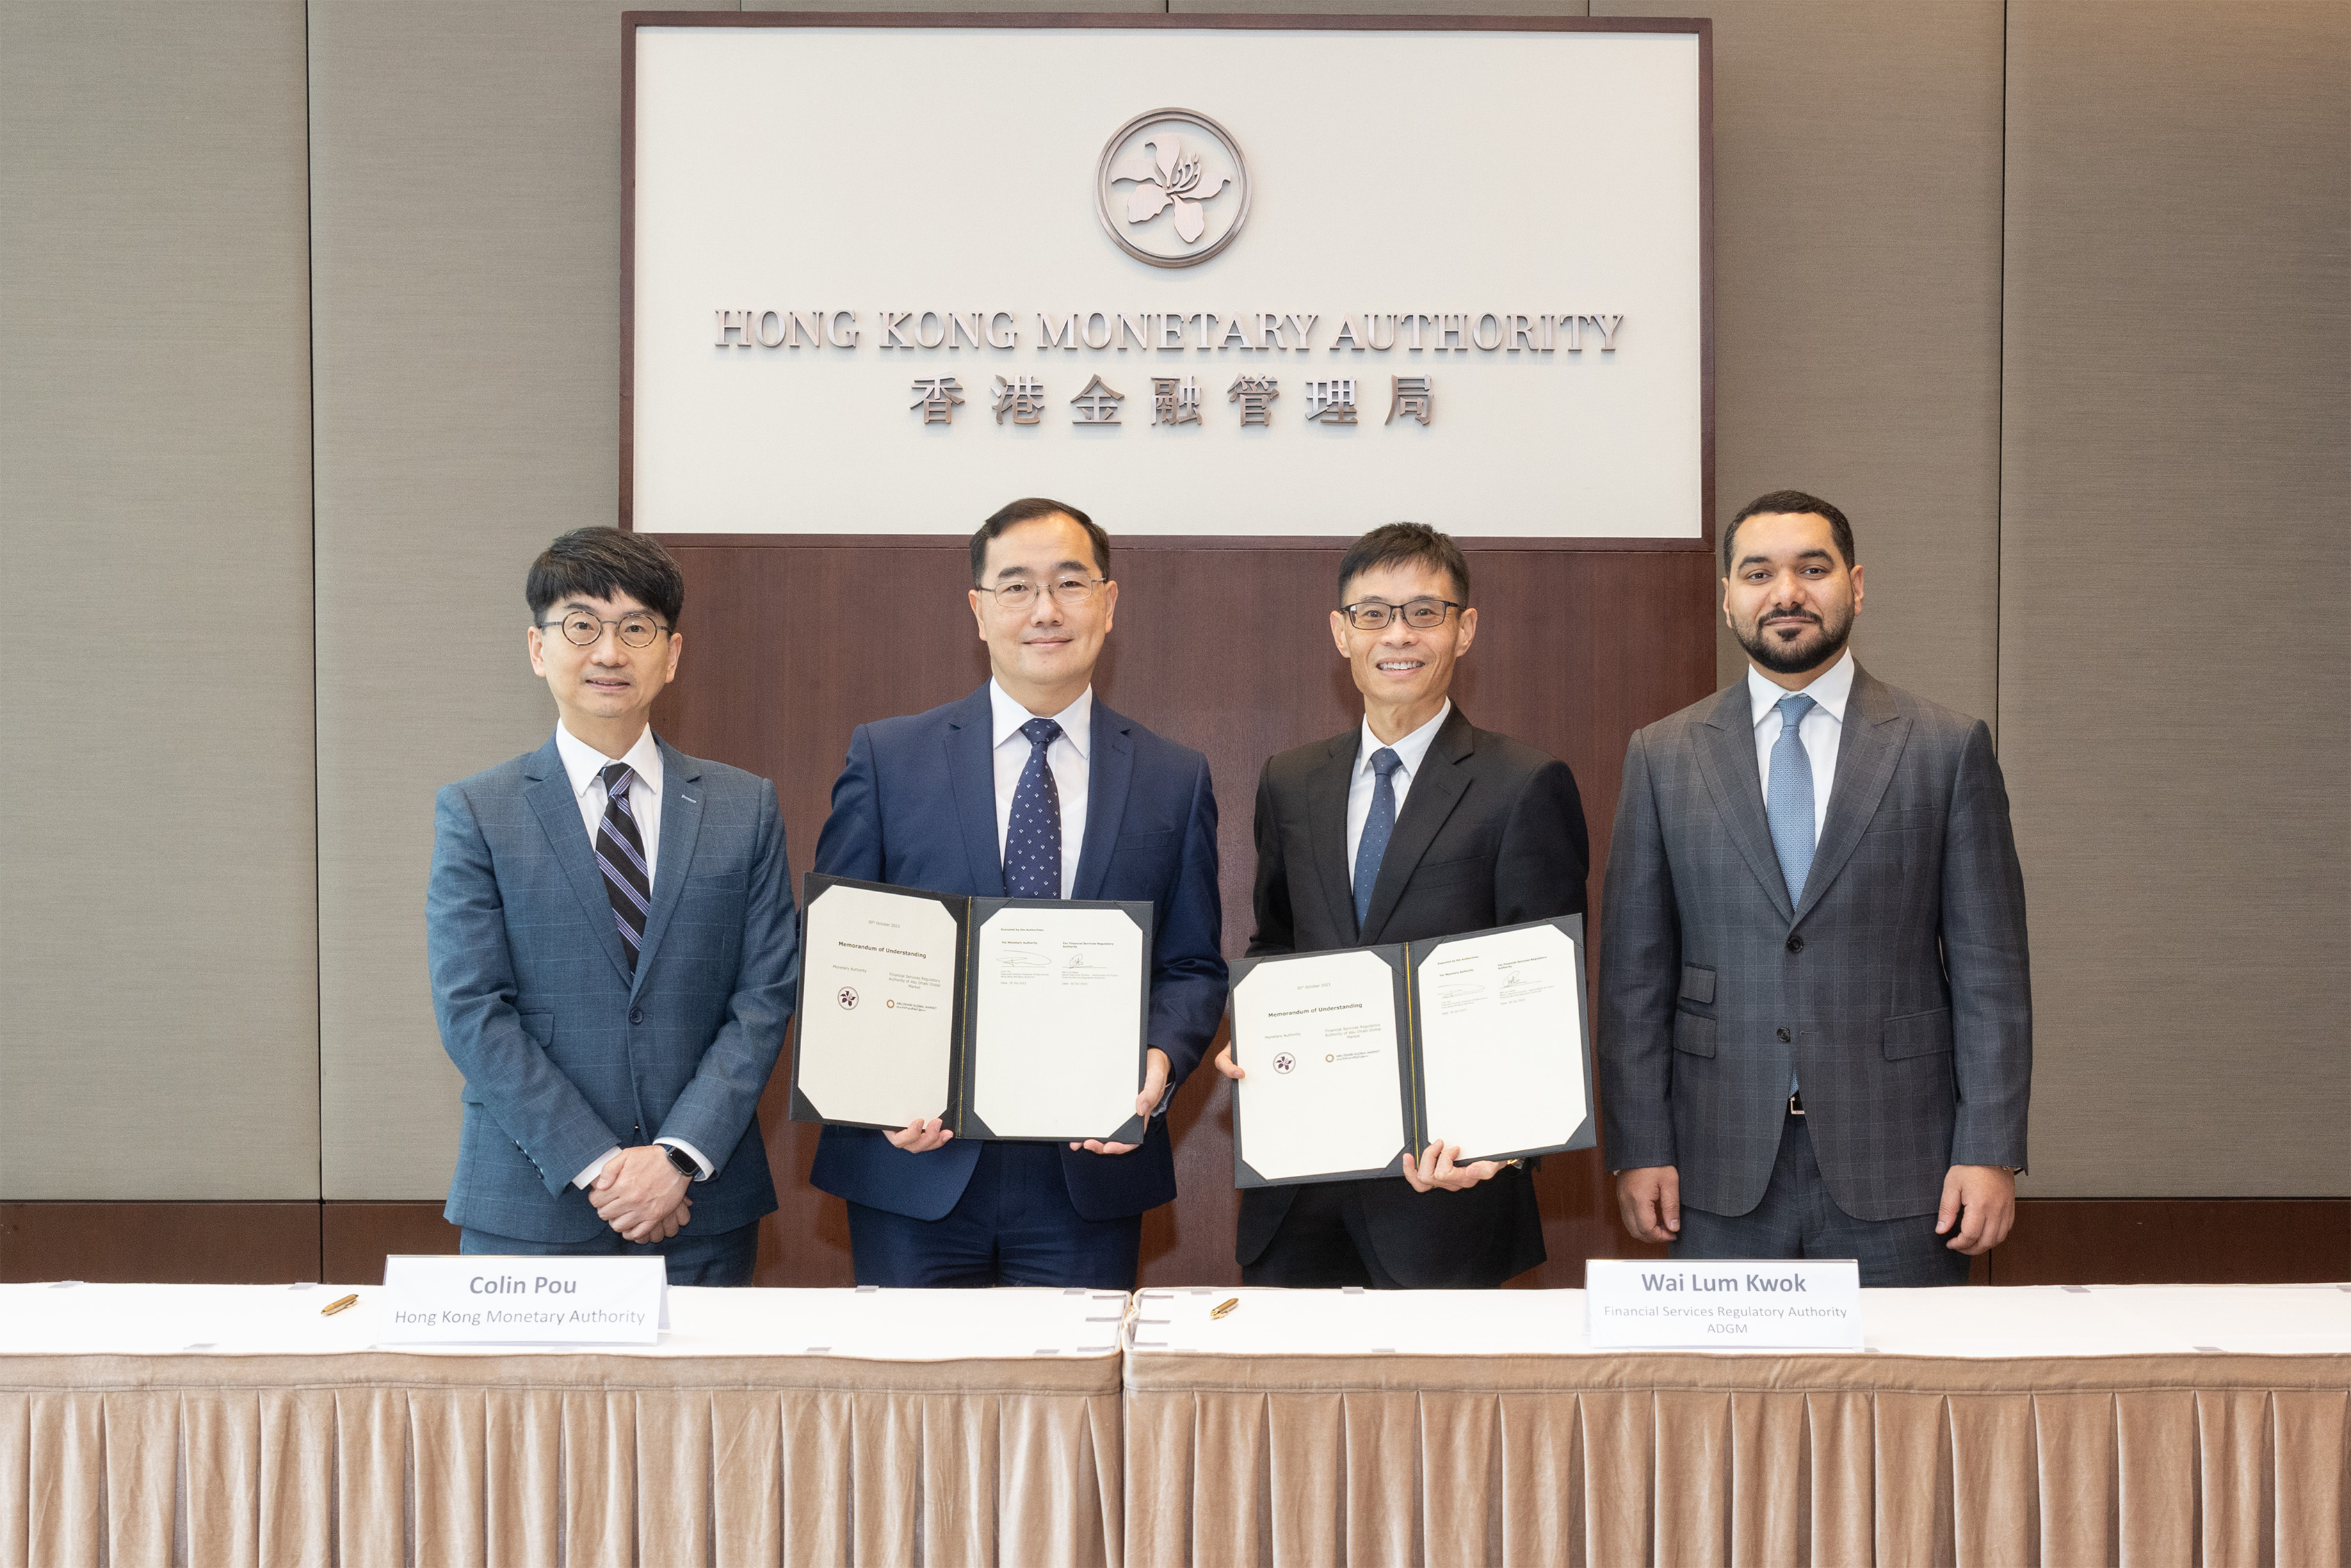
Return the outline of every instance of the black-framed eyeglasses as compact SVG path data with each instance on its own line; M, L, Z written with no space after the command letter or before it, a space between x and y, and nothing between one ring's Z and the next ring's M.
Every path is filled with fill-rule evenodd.
M585 611L572 611L559 620L533 622L541 629L559 627L566 640L578 646L593 646L602 638L604 627L614 627L621 642L630 648L642 649L652 645L662 633L670 630L650 613L636 612L613 620L601 619Z
M1092 601L1109 579L1066 576L1054 579L1046 586L1055 602L1066 607L1072 607ZM1024 579L993 587L977 586L976 591L992 594L1000 607L1008 612L1024 612L1036 604L1040 590L1038 584Z
M1340 607L1353 627L1362 630L1382 630L1389 625L1399 612L1408 626L1419 629L1431 629L1443 624L1449 611L1465 608L1457 601L1425 597L1412 600L1401 606L1371 600Z

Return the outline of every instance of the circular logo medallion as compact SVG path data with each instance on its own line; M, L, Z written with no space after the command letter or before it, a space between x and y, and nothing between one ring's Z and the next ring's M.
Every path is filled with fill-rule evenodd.
M1174 268L1196 265L1219 253L1238 236L1249 214L1250 186L1240 145L1216 120L1196 111L1173 108L1154 110L1132 119L1110 138L1098 160L1095 198L1098 215L1106 232L1127 254L1154 266Z
M851 987L842 987L837 995L837 1000L840 1007L844 1009L853 1009L858 1004L859 995L855 988Z
M1272 1061L1272 1066L1277 1073L1287 1074L1294 1071L1297 1060L1290 1053L1283 1052L1275 1056Z

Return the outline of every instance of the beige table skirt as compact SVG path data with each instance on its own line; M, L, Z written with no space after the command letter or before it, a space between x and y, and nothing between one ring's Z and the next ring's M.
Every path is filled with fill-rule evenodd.
M1893 1355L1727 1357L1643 1353L1612 1356L1235 1355L1129 1353L1126 1397L1128 1565L1508 1564L1511 1568L1666 1564L1982 1564L1996 1568L2158 1564L2336 1568L2344 1560L2351 1356L2182 1354L2001 1361Z
M891 1363L810 1357L464 1356L374 1353L329 1356L34 1355L0 1359L0 1565L9 1568L326 1565L351 1568L586 1568L590 1565L998 1563L1116 1567L1123 1531L1118 1357Z

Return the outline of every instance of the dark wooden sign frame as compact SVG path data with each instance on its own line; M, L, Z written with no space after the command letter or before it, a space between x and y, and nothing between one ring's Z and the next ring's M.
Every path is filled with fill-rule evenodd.
M622 214L620 277L619 527L633 528L633 392L637 32L641 27L1107 28L1144 30L1273 30L1659 33L1694 34L1698 42L1701 465L1700 531L1695 538L1461 538L1468 549L1711 552L1714 543L1716 443L1713 254L1712 23L1707 18L1238 15L893 13L842 12L627 12L622 16ZM672 545L842 544L867 541L917 545L930 535L664 534ZM1335 538L1204 537L1153 536L1128 541L1162 547L1334 549L1345 542ZM938 542L963 549L963 539L940 535Z

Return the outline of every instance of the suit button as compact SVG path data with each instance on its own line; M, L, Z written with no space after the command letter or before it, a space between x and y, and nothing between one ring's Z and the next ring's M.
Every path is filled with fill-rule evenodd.
M1791 1042L1792 1039L1791 1031L1783 1027L1776 1030L1777 1040L1781 1042Z
M642 1008L632 1008L629 1014L629 1022L632 1025L642 1025L643 1021L643 1013Z
M1786 950L1791 954L1801 954L1805 945L1802 936L1798 935L1792 935L1788 937L1786 944Z

